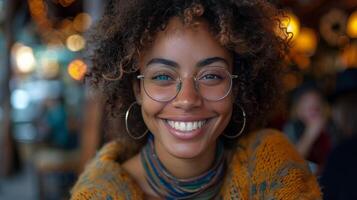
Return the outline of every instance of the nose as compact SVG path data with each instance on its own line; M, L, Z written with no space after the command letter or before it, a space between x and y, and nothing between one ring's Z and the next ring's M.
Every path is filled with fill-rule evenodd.
M178 86L179 91L173 102L174 107L186 110L189 110L202 105L202 98L197 89L196 88L195 82L193 79L187 78L180 83L182 84Z

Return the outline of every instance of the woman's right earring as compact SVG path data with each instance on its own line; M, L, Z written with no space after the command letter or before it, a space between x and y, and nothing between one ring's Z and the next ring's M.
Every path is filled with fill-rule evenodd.
M128 120L129 118L130 112L132 109L134 105L138 105L138 103L136 101L131 104L126 112L125 117L125 124L126 130L128 134L131 138L135 140L139 140L143 138L148 133L148 129L146 129L146 130L142 135L136 136L133 134L132 133L129 128L129 124Z
M239 137L243 132L245 128L246 124L246 114L244 108L242 106L238 105L238 106L242 112L243 119L243 123L242 127L239 131L238 134L232 135L223 134L223 136L227 138L228 139L234 139Z

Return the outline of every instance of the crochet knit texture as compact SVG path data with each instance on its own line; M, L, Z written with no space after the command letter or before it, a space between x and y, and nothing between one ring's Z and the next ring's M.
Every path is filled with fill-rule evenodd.
M275 200L306 199L310 200L321 199L320 189L314 176L309 170L307 165L286 138L280 132L269 129L259 131L248 134L240 139L237 146L232 155L220 194L221 198L225 200L242 199L260 199ZM117 161L119 156L125 154L121 149L120 142L114 141L103 147L94 160L88 165L72 190L72 200L125 200L139 200L144 199L144 195L140 188Z

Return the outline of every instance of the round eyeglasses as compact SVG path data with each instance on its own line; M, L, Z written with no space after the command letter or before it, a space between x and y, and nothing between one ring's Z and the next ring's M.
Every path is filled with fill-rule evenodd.
M170 101L176 97L180 91L182 87L183 81L181 77L178 72L174 69L169 67L162 67L154 66L146 69L143 74L137 76L137 78L143 81L143 87L147 95L151 98L156 101L162 102L166 102ZM196 76L193 77L195 89L204 99L211 101L218 101L226 97L230 93L232 86L232 79L238 78L238 75L233 75L228 72L225 68L221 67L205 67L199 71Z

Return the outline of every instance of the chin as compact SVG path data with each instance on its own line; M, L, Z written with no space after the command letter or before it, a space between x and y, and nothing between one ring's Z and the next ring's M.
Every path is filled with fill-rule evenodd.
M208 149L204 147L207 146L201 143L203 142L187 142L186 140L186 142L171 144L164 144L164 146L166 149L168 153L177 158L184 159L192 159L198 157L203 154L203 152Z

